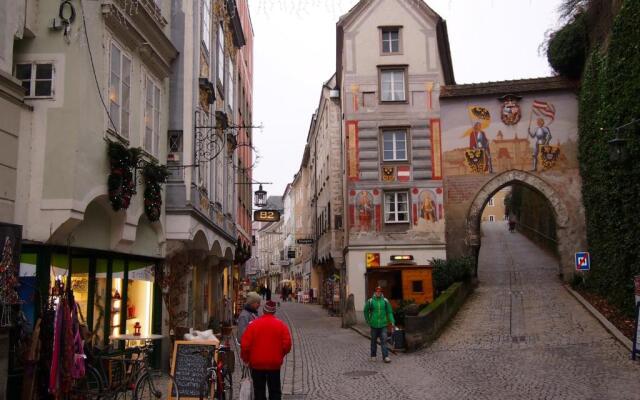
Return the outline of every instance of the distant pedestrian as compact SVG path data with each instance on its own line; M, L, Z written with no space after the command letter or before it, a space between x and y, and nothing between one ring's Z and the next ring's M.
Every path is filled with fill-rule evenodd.
M281 298L283 302L285 302L287 301L288 295L287 286L285 285L282 286L281 294Z
M268 388L269 400L281 400L280 369L285 355L289 353L292 345L290 332L286 325L275 317L276 303L268 300L263 307L263 316L250 323L243 335L241 345L241 359L250 366L253 383L255 400L266 400L266 388Z
M260 306L261 302L261 297L258 293L254 292L249 292L246 297L245 303L244 307L238 318L237 340L240 344L243 335L246 329L251 322L258 318L258 310Z
M265 289L265 293L266 299L267 301L271 301L272 292L270 288L267 286Z
M382 354L383 359L385 363L391 362L386 342L387 338L387 331L392 330L395 323L392 307L388 300L384 297L382 288L379 285L375 290L374 296L365 303L364 314L366 321L371 328L371 351L370 355L372 360L376 360L377 346L377 339L380 338Z

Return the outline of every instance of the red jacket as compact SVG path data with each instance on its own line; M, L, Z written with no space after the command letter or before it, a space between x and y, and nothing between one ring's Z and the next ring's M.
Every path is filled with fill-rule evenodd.
M248 363L251 368L259 370L279 370L283 362L283 358L291 349L292 344L289 330L286 325L272 314L264 314L263 316L251 322L248 326L241 338L241 357L244 362Z

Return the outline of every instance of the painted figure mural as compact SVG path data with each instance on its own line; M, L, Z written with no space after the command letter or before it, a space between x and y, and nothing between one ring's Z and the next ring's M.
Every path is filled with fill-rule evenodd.
M358 227L362 230L368 231L372 229L373 219L373 199L372 195L368 192L364 191L360 191L356 197L356 211L358 222Z
M420 199L420 218L421 218L428 222L437 222L438 218L437 214L438 212L436 202L433 195L431 191L426 190L421 192Z
M447 122L446 132L443 136L443 166L446 175L476 175L497 174L513 169L540 173L563 170L569 168L577 168L577 129L574 122L578 111L569 104L572 99L554 94L543 96L529 97L512 94L506 94L498 98L486 96L470 104L468 99L462 99L457 104L452 103L444 115L443 122Z
M469 146L470 150L466 154L467 161L472 172L486 172L493 173L493 168L489 141L484 130L490 125L490 113L486 108L475 106L469 108L469 115L473 125L471 129L464 133L469 136Z
M555 118L555 108L551 103L535 100L532 105L532 110L530 117L528 131L529 137L534 138L532 158L532 167L531 171L537 171L539 157L542 151L544 154L544 159L547 159L552 154L549 148L552 137L551 132L548 126L545 126L545 120L543 116L550 119L549 125ZM537 117L536 122L537 127L532 130L532 121L534 113Z

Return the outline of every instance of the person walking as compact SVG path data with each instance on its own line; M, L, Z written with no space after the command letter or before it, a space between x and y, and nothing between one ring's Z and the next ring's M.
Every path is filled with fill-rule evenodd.
M266 294L266 300L269 301L271 300L272 292L269 286L267 286L265 290Z
M373 362L376 358L377 348L377 339L380 338L380 344L384 363L390 363L389 353L386 342L387 338L387 329L391 330L395 324L392 307L388 300L384 297L382 288L379 285L375 290L374 295L365 303L364 314L367 323L371 329L371 351L370 355Z
M238 325L237 332L237 340L239 344L246 329L251 322L258 318L258 310L260 306L261 302L261 297L258 293L254 292L249 292L246 297L245 304L243 309L239 315L237 325Z
M292 345L291 337L288 327L281 321L275 317L276 303L268 300L263 307L263 315L249 324L242 337L241 346L241 359L250 366L253 384L255 400L266 400L266 388L268 388L269 400L281 400L280 369L285 355L290 352Z

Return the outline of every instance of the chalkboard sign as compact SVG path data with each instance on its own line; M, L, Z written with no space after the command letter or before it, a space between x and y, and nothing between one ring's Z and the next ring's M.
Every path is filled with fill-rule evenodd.
M210 361L203 356L202 352L207 350L212 351L217 345L219 341L176 341L174 345L171 373L175 380L181 400L200 399L200 386L207 376L207 369L210 365Z

